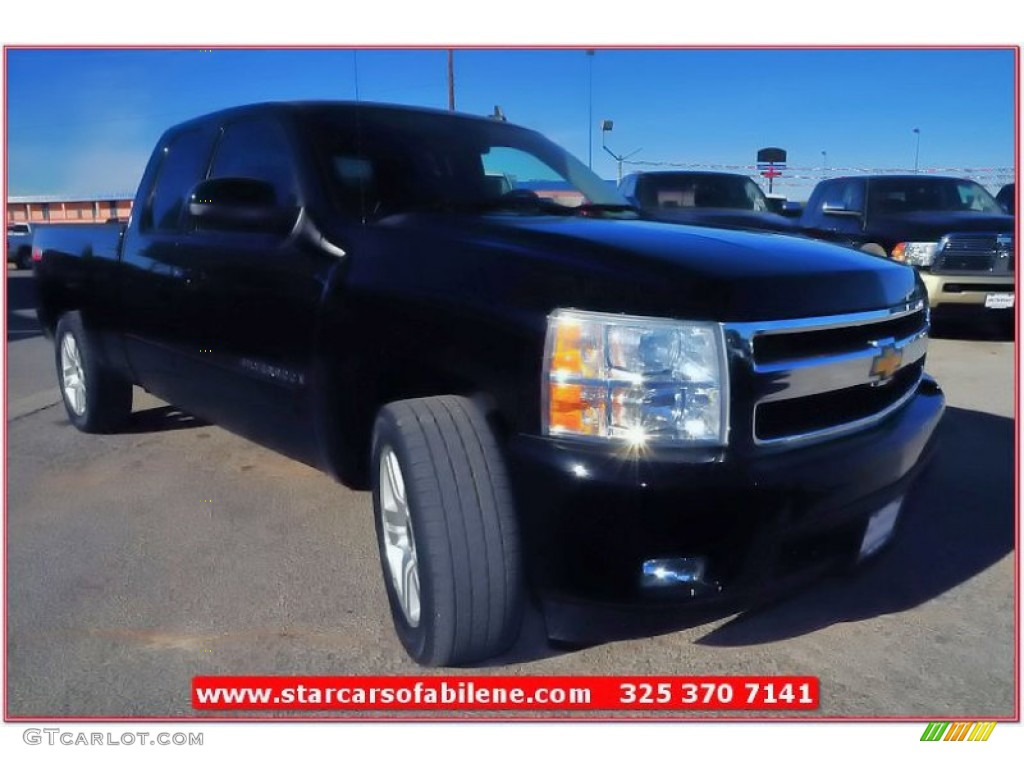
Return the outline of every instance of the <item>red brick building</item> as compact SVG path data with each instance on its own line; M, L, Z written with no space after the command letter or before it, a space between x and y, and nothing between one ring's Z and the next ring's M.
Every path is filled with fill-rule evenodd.
M111 219L127 219L131 211L133 194L118 193L110 195L44 195L12 196L8 198L6 206L6 223L101 223Z

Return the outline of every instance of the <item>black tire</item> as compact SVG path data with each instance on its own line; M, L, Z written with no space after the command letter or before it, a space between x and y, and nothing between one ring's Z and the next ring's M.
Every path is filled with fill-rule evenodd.
M55 331L55 360L58 384L67 415L72 424L81 431L89 433L113 432L124 424L130 416L132 405L132 384L114 373L103 365L94 341L86 329L78 312L72 312L61 316ZM65 344L69 344L69 350L72 342L79 364L74 375L83 382L84 402L74 403L72 393L65 381L62 354Z
M23 247L18 250L16 258L16 266L18 270L23 270L31 268L31 249L29 248Z
M504 463L495 438L480 409L471 401L454 395L395 402L382 409L374 427L371 472L375 521L382 569L396 632L409 655L423 666L452 666L476 662L501 654L516 640L522 623L524 592L521 571L519 529ZM394 459L399 467L411 529L412 553L416 568L419 605L418 619L403 608L388 562L382 498L394 507L394 494L386 487L389 479L382 464Z

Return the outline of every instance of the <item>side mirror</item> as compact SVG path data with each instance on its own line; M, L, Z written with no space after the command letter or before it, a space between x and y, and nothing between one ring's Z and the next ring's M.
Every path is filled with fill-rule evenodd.
M828 215L843 216L860 217L862 216L862 212L858 210L849 210L844 203L830 203L826 202L822 207L822 213Z
M294 226L298 213L297 209L278 205L273 185L264 181L246 178L218 178L201 181L192 190L188 199L188 211L197 229L208 230L241 231L285 234Z

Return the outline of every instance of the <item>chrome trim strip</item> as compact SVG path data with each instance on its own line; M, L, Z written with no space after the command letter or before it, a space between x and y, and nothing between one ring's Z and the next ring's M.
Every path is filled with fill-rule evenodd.
M903 367L919 363L926 356L930 317L926 298L884 309L826 316L754 322L726 323L725 328L735 362L745 366L759 391L774 390L760 396L751 413L751 438L756 447L787 447L822 441L868 428L880 422L907 402L916 392L924 375L923 371L907 392L894 403L880 411L852 422L835 425L818 430L765 439L757 438L758 409L762 403L800 398L872 383L871 364L883 346L893 346L904 353ZM878 337L868 349L833 355L782 360L758 365L754 357L754 342L757 337L772 335L794 335L810 332L872 325L900 319L921 312L922 329L902 339L896 339L879 329Z
M908 402L917 392L924 377L923 369L916 381L901 398L889 406L873 415L851 422L820 430L777 438L759 439L755 432L753 436L754 444L758 446L768 446L787 445L795 443L807 444L811 442L829 439L870 427L883 420ZM754 421L756 425L758 403L754 410Z
M762 397L759 402L781 401L831 392L860 385L876 383L884 387L871 373L872 364L879 356L881 348L890 346L902 353L901 368L916 363L924 357L927 351L928 333L923 330L915 335L899 340L879 340L879 346L841 355L782 361L761 366L755 365L754 370L756 374L767 375L767 387L780 389Z
M883 322L901 318L925 309L925 300L921 300L892 308L865 312L807 318L801 318L770 321L725 323L726 332L734 332L744 339L749 341L759 335L790 334Z

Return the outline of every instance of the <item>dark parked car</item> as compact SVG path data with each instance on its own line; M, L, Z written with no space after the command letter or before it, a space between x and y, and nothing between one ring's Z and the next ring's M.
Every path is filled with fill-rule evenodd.
M982 186L971 180L924 175L870 176L835 178L820 182L813 191L800 223L811 236L857 248L917 268L927 287L932 310L941 313L963 310L992 312L1007 326L1013 325L1014 288L1014 221Z
M6 263L14 263L18 269L25 269L31 266L32 228L29 223L8 223L6 229Z
M1011 215L1015 215L1015 184L1011 183L1003 186L999 191L996 197L997 201L1006 212Z
M759 186L747 176L741 174L695 171L635 172L626 176L619 186L619 191L648 217L661 221L724 228L757 230L796 234L800 229L794 221L778 213Z
M141 181L129 226L61 226L42 231L36 244L41 326L54 338L57 376L69 420L84 432L114 431L130 417L133 383L182 408L330 472L352 486L372 488L380 561L396 632L412 658L429 666L468 663L498 654L517 637L528 589L539 598L551 637L587 638L592 625L573 616L632 615L688 606L732 605L872 556L889 539L931 452L945 397L924 369L929 327L924 288L913 270L811 240L641 222L626 201L572 156L535 132L503 122L427 110L360 104L266 104L217 113L174 127L160 139ZM567 206L500 182L503 176L570 184L583 203Z

